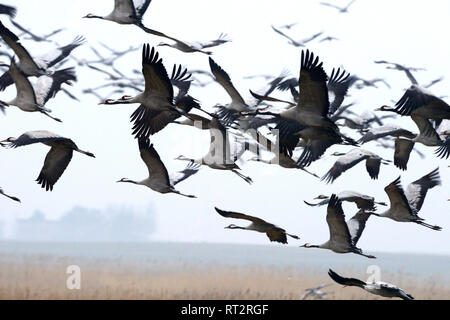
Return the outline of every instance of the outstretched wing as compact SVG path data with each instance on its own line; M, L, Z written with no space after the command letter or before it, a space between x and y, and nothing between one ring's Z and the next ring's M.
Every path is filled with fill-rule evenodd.
M169 78L166 70L159 55L156 51L154 47L150 47L149 43L143 46L142 57L142 72L144 76L145 82L145 92L152 95L167 98L168 102L171 103L173 99L173 88Z
M130 17L136 17L136 12L134 4L132 0L115 0L114 3L115 3L114 8L114 14L118 16L122 16L127 18Z
M384 189L388 196L390 201L390 205L393 210L397 215L401 215L405 218L410 218L416 215L416 212L413 212L406 197L403 189L400 183L400 177L399 177Z
M147 10L151 2L151 0L133 0L133 2L136 14L139 19L142 19L143 16Z
M45 63L47 68L50 68L57 64L69 56L72 51L79 46L83 45L86 41L86 39L82 36L77 36L70 44L60 47L49 52L44 55L38 57L37 60L41 60Z
M139 138L138 142L141 158L144 162L148 168L149 176L153 179L160 180L168 186L170 185L170 179L166 168L164 164L161 160L158 153L154 148L149 139Z
M192 162L194 161L190 161L184 170L171 174L169 178L170 178L171 185L174 186L184 180L197 173L202 165Z
M323 68L323 63L319 62L319 58L314 56L314 54L308 50L302 51L301 58L301 67L299 81L300 95L298 107L299 107L303 110L318 114L324 117L328 115L330 106L329 101L327 82L328 78Z
M267 223L267 222L259 218L241 213L236 212L226 211L219 209L216 206L215 209L221 216L228 218L242 219L250 221L256 223Z
M422 88L417 85L412 85L405 93L402 97L396 104L396 112L404 116L409 115L415 110L421 107L430 103L446 103L426 90Z
M72 158L73 150L69 148L62 146L57 146L51 148L46 157L44 163L44 165L36 181L47 191L52 191L54 185L62 175L66 169Z
M342 277L335 272L331 269L329 269L328 275L336 282L342 285L347 286L355 286L362 287L367 284L366 283L360 280L353 278L346 278Z
M361 236L363 231L365 228L366 223L369 218L371 214L370 212L366 212L365 210L361 210L356 213L356 215L351 218L347 223L352 240L353 245L356 246L357 243Z
M335 242L341 244L347 244L349 248L352 246L352 242L350 233L346 222L344 213L342 209L342 203L337 196L333 194L330 199L327 210L327 216L326 218L329 229L330 235L330 241Z
M217 82L223 87L231 98L233 102L244 104L246 103L234 86L231 81L231 79L227 73L210 57L209 58L209 62L211 70L211 71L215 77Z
M41 130L37 131L30 131L26 132L13 141L3 145L13 148L32 144L37 143L45 143L45 142L71 140L60 136L49 131Z
M12 18L14 18L17 12L16 8L11 6L0 4L0 14L5 14L9 15Z
M333 69L329 80L327 86L329 91L331 91L334 95L334 99L330 107L329 112L332 116L339 108L342 104L346 96L351 83L350 74L345 71L338 68L337 71Z
M348 170L353 167L360 162L368 158L368 155L361 152L357 149L353 149L345 155L341 157L337 160L333 166L321 179L328 183L332 183L344 172Z
M394 161L395 166L404 171L407 170L407 164L409 160L412 149L413 150L415 143L414 141L407 139L402 139L400 138L395 140L395 144Z
M54 72L51 76L44 75L40 77L34 87L34 91L36 96L37 104L43 105L50 99L54 97L61 90L61 86L65 83L71 85L73 81L77 81L77 78L75 74L75 68L71 67Z
M419 212L424 202L424 200L429 189L431 189L441 184L439 173L439 168L436 169L419 179L411 183L407 186L405 194L411 207L415 212Z

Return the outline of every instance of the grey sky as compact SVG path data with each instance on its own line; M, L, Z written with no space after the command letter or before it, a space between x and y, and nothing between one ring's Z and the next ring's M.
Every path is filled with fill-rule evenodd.
M31 215L37 209L55 219L75 206L101 209L116 205L126 205L141 210L151 203L156 212L157 229L153 236L155 240L266 243L265 236L248 232L224 230L224 226L234 222L220 217L213 210L214 206L256 215L283 227L302 238L301 242L320 243L328 240L328 230L325 219L325 208L312 209L302 203L320 194L329 194L346 190L355 190L374 196L381 201L388 200L383 188L401 174L395 166L382 166L379 180L371 182L362 163L345 174L332 185L326 185L304 173L256 163L242 164L243 172L253 178L254 183L251 187L231 173L202 168L198 174L179 185L180 191L197 195L199 199L188 199L174 195L162 195L143 187L114 183L123 176L137 180L147 177L147 169L140 159L136 141L131 135L129 116L137 106L97 106L98 100L92 96L80 94L82 89L99 86L106 81L101 74L77 67L78 82L71 91L79 95L81 102L77 103L60 94L46 105L63 121L62 125L36 113L25 113L14 107L7 109L7 116L0 116L0 139L20 135L23 131L45 129L72 138L80 148L95 153L96 160L77 153L52 193L46 193L34 182L41 168L48 148L42 145L0 151L0 185L7 191L22 198L23 205L0 199L0 219L7 220ZM232 42L213 49L215 61L229 73L236 87L244 97L249 97L248 89L256 90L265 84L263 80L242 80L245 76L257 74L279 74L285 67L298 76L301 49L291 46L269 26L300 22L290 32L294 37L303 38L320 31L340 39L336 42L314 43L307 47L319 56L328 72L334 67L343 66L348 71L364 78L385 77L393 88L388 90L381 84L379 89L352 90L346 102L357 101L354 111L372 110L399 98L410 84L403 74L372 63L379 58L428 69L416 74L420 83L426 83L442 75L448 77L450 49L447 41L440 36L450 29L448 17L450 5L449 1L357 1L347 14L338 14L336 10L319 5L319 1L259 1L153 0L143 20L146 26L187 41L215 39L222 31L228 34ZM2 1L18 8L17 21L40 35L61 27L67 29L54 38L60 44L67 44L77 35L84 35L89 43L73 52L77 58L92 56L89 45L98 46L99 40L119 50L148 43L156 46L162 39L147 34L135 26L124 26L101 20L80 18L88 13L107 15L112 9L114 1L33 1ZM443 185L430 191L420 214L429 223L442 226L444 230L438 233L413 224L403 224L384 219L371 218L358 245L366 251L396 251L450 253L450 204L447 184L450 179L448 161L440 161L431 153L435 150L419 145L418 149L427 154L426 161L412 153L408 172L401 173L404 186L439 166ZM151 139L170 172L182 169L186 163L172 160L180 154L195 158L208 152L209 134L198 130L171 125ZM168 70L176 62L192 69L209 70L207 55L199 54L186 54L167 47L159 47L159 52ZM203 88L192 87L191 93L208 110L217 103L229 103L229 98L220 86L215 83ZM328 155L335 151L347 151L349 147L333 146L322 159L309 168L320 175L324 174L336 159ZM140 49L117 62L121 70L140 69ZM54 44L22 41L34 56L52 49ZM393 150L383 150L370 143L364 147L392 160ZM431 89L437 95L448 95L448 78ZM7 100L15 95L14 86L1 93L1 100ZM398 122L416 132L417 128L409 118L402 118ZM347 218L356 213L355 207L345 205ZM7 19L2 17L4 24L16 32Z

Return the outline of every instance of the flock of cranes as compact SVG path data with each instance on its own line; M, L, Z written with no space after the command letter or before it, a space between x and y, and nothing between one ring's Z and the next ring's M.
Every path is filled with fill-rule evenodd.
M139 48L119 52L104 45L111 53L111 57L104 57L91 46L99 61L80 60L70 54L87 41L78 35L72 42L40 57L33 56L20 42L20 38L0 21L0 35L4 43L12 52L9 63L0 64L7 69L0 78L0 91L14 84L17 93L15 98L8 102L0 101L1 111L13 105L26 112L38 112L58 122L63 121L51 115L46 103L62 90L73 99L79 100L63 87L77 81L75 67L61 68L71 57L77 64L108 75L110 83L100 87L115 87L114 94L128 90L133 92L118 98L100 96L94 91L86 89L84 93L92 93L101 98L99 104L104 106L134 104L140 105L131 115L132 135L136 138L141 158L148 169L148 177L140 181L123 178L117 181L145 186L159 193L173 193L190 198L197 196L179 192L174 186L200 171L201 165L216 170L230 171L249 184L253 182L252 178L243 174L237 163L245 152L253 153L252 160L291 169L299 169L318 178L319 176L306 170L312 163L321 160L326 152L335 145L353 146L347 153L333 152L338 159L321 179L330 184L364 160L370 179L378 179L382 165L394 165L401 170L407 170L407 163L416 143L435 148L436 157L447 159L450 155L450 105L418 84L412 73L419 69L385 61L375 62L406 73L412 84L394 107L382 106L377 110L386 112L385 116L368 111L359 115L350 110L353 104L343 104L351 88L377 87L379 82L389 85L384 79L365 80L347 72L341 67L333 69L330 75L325 72L321 58L309 49L302 49L300 56L301 64L298 78L288 78L286 71L277 76L269 76L268 89L261 94L251 91L255 101L245 101L232 82L230 75L212 58L209 49L232 41L223 33L214 41L189 43L144 26L142 19L151 1L114 0L114 10L106 16L88 14L84 18L107 20L120 24L135 25L152 36L168 39L174 43L161 42L158 46L168 46L186 53L199 53L208 55L210 71L190 71L181 65L174 65L170 77L156 46L144 44L142 50L141 71L137 65L132 66L137 79L126 78L113 64L116 59ZM330 232L329 240L319 245L306 244L301 247L326 249L340 254L352 253L373 259L373 255L366 254L356 246L371 215L391 219L398 222L410 222L438 231L441 227L428 224L418 214L429 190L441 184L438 168L403 189L398 178L385 188L389 204L354 191L345 191L328 196L320 195L317 204L305 203L313 207L327 206L326 222ZM185 125L210 132L210 148L206 155L198 159L180 155L177 160L189 161L185 169L170 175L151 141L153 136L166 129L169 124ZM45 130L26 132L16 138L10 137L0 142L3 147L15 148L41 142L50 147L36 182L47 191L51 191L70 163L74 151L95 158L93 153L79 149L73 140ZM200 101L189 94L190 85L198 85L192 74L206 75L221 85L231 99L228 104L216 104L214 113L203 109ZM221 217L251 221L251 225L240 227L232 224L225 228L248 230L265 233L270 240L286 244L289 237L298 241L298 236L289 234L282 228L254 216L215 208ZM382 283L366 283L356 279L343 278L330 269L329 276L338 283L347 286L357 286L376 295L408 299L413 297L393 285ZM374 141L388 145L395 140L393 161L359 146ZM301 40L295 40L286 33L294 24L271 28L278 34L288 39L291 46L302 47L322 36L323 31ZM397 125L384 124L384 120L399 117L411 117L419 129L418 135ZM342 201L354 202L359 211L346 222ZM0 5L0 13L14 18L15 8ZM327 3L321 5L335 8L341 13L347 13L354 0L343 8ZM13 23L21 31L36 41L45 41L25 29ZM343 132L343 127L361 135L358 141ZM292 99L288 100L276 97L277 92L290 92ZM270 152L273 156L272 160L263 160L260 152ZM19 202L19 198L6 194L0 187L0 194ZM384 213L377 213L377 205L389 207ZM264 130L276 137L274 142L264 134ZM330 36L324 36L320 41L338 40ZM294 159L294 153L301 149L300 155ZM429 83L428 88L442 79Z

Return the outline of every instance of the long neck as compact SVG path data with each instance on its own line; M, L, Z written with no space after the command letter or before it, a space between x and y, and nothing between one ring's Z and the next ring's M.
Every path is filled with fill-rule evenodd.
M127 104L141 103L140 95L138 95L132 98L126 99L119 99L115 100L105 103L107 105L125 104Z
M93 18L105 20L107 18L105 17L91 14L87 16L84 17L87 18Z
M245 227L234 226L230 226L229 229L236 229L247 230L247 228Z
M324 247L322 246L324 245L307 245L309 246L305 246L305 248L319 248L319 249Z
M123 179L117 182L119 182L130 183L139 185L140 184L142 183L140 182L125 178Z

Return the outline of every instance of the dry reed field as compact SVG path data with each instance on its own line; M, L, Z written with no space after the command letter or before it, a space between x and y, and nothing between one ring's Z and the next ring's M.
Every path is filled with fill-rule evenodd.
M73 258L58 258L47 256L33 256L1 255L0 260L0 299L185 299L192 300L219 299L251 299L260 300L283 299L293 300L300 299L306 289L324 283L332 283L332 285L322 290L330 293L326 299L382 299L357 288L344 288L331 280L326 273L296 268L283 268L250 266L240 267L223 265L202 267L184 264L161 264L157 262L134 264L128 261L96 260L76 260L81 269L81 290L69 290L66 286L66 267L75 263ZM393 274L386 273L383 280L388 280L397 284L418 299L450 299L450 288L448 282L443 282L436 278L412 278L401 273Z

